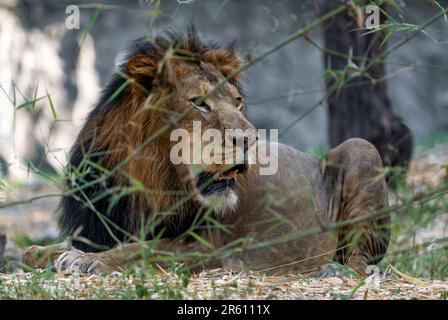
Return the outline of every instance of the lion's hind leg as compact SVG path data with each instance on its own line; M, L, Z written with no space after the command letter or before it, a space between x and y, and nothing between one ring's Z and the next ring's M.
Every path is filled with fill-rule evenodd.
M387 215L370 219L366 216L388 206L387 187L382 169L382 162L378 152L372 144L362 139L355 138L346 141L330 151L326 159L324 180L331 191L331 213L336 216L336 222L341 222L362 217L366 217L355 223L350 223L338 229L338 250L335 257L337 261L350 267L361 274L366 274L368 265L377 264L384 256L388 247L390 235L389 216Z

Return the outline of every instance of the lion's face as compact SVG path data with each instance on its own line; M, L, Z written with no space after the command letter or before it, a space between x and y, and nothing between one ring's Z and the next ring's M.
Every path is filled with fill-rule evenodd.
M161 138L158 146L145 152L147 163L143 163L143 159L133 161L132 175L140 177L150 189L165 189L179 188L194 192L197 202L221 212L234 208L238 200L236 191L240 188L249 169L252 151L257 138L255 129L247 119L245 113L245 101L238 87L239 77L233 74L243 63L241 56L237 54L232 46L227 47L209 46L200 43L194 34L189 34L187 38L173 41L156 41L130 59L126 66L126 73L135 85L131 87L132 96L131 105L141 106L144 100L147 108L140 108L131 118L131 123L140 123L145 130L143 133L134 128L134 134L141 142L144 136L152 135L166 123L172 124L168 134ZM173 161L173 150L179 147L179 143L190 150L176 151L182 153L183 161ZM189 139L172 138L172 134L181 130ZM168 198L160 196L150 202L159 204ZM158 167L160 172L148 169L142 170L137 168L153 168ZM140 88L149 88L149 92ZM224 81L228 77L232 79Z
M184 142L189 144L188 148L190 152L188 164L182 163L176 165L178 172L185 178L189 188L196 192L196 197L202 204L213 207L219 212L234 208L238 200L236 190L238 180L249 170L249 161L256 138L255 129L245 116L245 102L242 94L236 86L229 82L224 83L219 89L215 89L216 85L226 77L211 63L196 63L180 62L171 65L176 73L176 84L171 87L169 95L164 105L177 115L189 111L183 119L178 122L175 129L183 129L189 133L190 139ZM170 143L172 148L180 142L176 139Z

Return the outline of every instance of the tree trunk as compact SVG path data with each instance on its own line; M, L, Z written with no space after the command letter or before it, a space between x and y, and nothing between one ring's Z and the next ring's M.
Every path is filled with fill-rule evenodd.
M326 83L329 120L329 138L331 146L336 146L348 138L357 137L363 138L373 143L380 153L385 166L407 166L412 152L412 136L410 130L392 110L387 90L385 67L383 61L378 62L364 71L364 65L369 64L371 60L383 54L385 50L384 38L385 34L381 32L373 32L366 35L369 30L355 30L360 28L359 22L364 16L364 8L358 7L357 11L354 7L338 15L324 26L325 54L325 63L327 70L333 70L338 74L337 78L329 76ZM323 8L325 13L341 3L339 1L325 1ZM342 73L347 81L342 85L340 89L336 89L338 84L335 79L342 79ZM386 20L381 12L381 24ZM348 56L353 56L350 64Z
M0 272L3 272L4 265L3 260L6 243L6 235L5 235L0 232Z

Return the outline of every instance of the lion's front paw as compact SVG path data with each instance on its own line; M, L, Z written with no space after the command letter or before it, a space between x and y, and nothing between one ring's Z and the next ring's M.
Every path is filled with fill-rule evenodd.
M81 251L76 249L72 249L63 253L55 260L54 267L57 272L65 272L73 274L98 274L110 272L112 271L100 258L98 254L94 253L85 253Z
M330 264L325 264L321 266L314 272L310 274L311 277L322 278L338 277L339 278L343 276L347 276L352 277L355 273L350 271L346 266L341 265L337 263L328 263Z
M41 254L40 253L40 247L35 245L26 248L26 249L22 256L22 262L27 265L33 267L40 267L40 265L38 265L38 259Z

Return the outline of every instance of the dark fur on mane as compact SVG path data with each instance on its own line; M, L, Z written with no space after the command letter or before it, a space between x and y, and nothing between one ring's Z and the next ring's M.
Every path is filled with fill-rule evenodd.
M151 208L141 206L136 208L131 194L126 194L118 197L120 185L114 176L76 192L72 192L77 186L89 183L101 177L103 173L95 166L90 164L87 160L111 170L103 160L108 151L95 148L94 134L84 134L93 127L101 131L101 127L94 123L116 108L118 110L129 96L130 92L127 87L112 100L111 97L122 88L127 80L122 75L126 73L129 61L142 54L162 59L169 48L176 48L178 54L201 59L209 50L222 48L215 44L204 44L198 38L195 30L191 27L185 36L171 33L163 37L157 37L152 41L142 38L134 42L124 62L120 65L103 91L98 102L88 116L84 126L70 152L65 186L67 195L63 196L60 203L59 225L63 236L75 236L88 239L88 242L73 240L74 247L86 251L98 251L115 246L117 244L110 232L120 241L126 241L127 237L122 230L135 235L139 228L135 218L131 216L131 211L139 210L143 213ZM164 220L156 229L149 233L147 238L151 238L156 234L163 231L163 236L171 238L178 236L188 228L198 213L199 208L191 202L184 209L180 216ZM153 77L143 77L137 82L149 92L153 89ZM108 231L98 214L102 215L111 222ZM221 53L218 57L208 57L208 59L234 59ZM229 52L233 52L233 45L224 48ZM87 201L95 201L91 204L86 204ZM239 83L234 79L234 85ZM89 206L93 204L94 210ZM222 69L224 74L227 69Z

